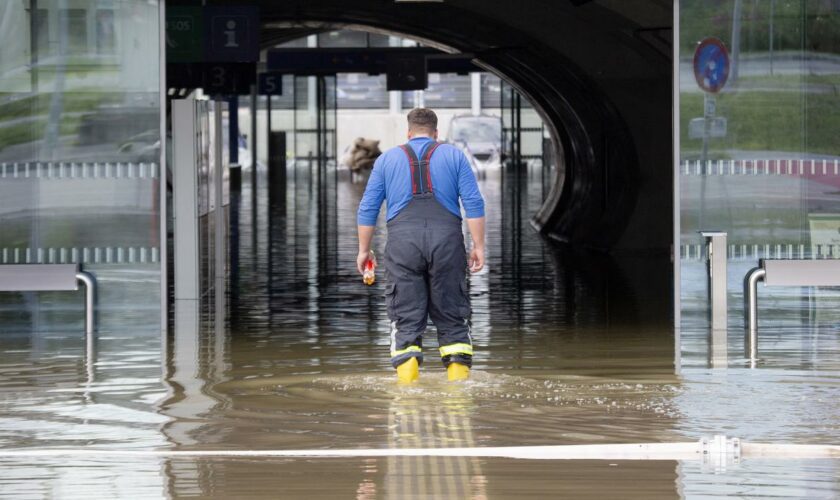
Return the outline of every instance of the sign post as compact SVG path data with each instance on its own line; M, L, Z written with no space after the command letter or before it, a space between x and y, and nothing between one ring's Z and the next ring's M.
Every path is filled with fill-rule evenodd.
M698 85L704 92L704 104L703 117L693 119L688 131L692 136L693 125L702 119L702 143L701 162L702 166L699 219L699 228L708 241L709 269L710 333L710 360L713 366L719 363L726 363L727 288L726 263L727 255L726 232L706 232L704 225L709 139L713 136L723 137L726 130L725 118L716 118L716 95L724 86L729 76L730 66L729 54L722 41L713 37L707 37L699 43L694 53L693 66L695 79ZM711 133L714 123L715 133Z
M716 105L715 95L725 86L730 70L730 63L729 54L723 42L715 37L707 37L699 43L694 53L693 66L695 79L698 85L704 92L704 106L701 163L705 172L708 155L708 147L709 139L712 135L711 130L713 122L721 119L715 119ZM723 135L725 133L726 125L724 120L722 124ZM716 130L722 127L716 124Z

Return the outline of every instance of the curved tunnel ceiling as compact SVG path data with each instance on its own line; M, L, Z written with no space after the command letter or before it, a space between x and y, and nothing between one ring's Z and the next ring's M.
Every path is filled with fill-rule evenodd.
M507 80L536 106L554 138L558 138L557 152L565 161L565 180L560 179L534 221L539 230L557 240L618 253L668 253L671 241L672 213L671 132L671 68L670 49L671 1L641 1L529 0L527 8L507 0L453 0L417 3L370 0L339 1L333 0L250 1L260 6L263 25L262 44L266 47L326 26L357 26L399 33L476 55L477 62Z

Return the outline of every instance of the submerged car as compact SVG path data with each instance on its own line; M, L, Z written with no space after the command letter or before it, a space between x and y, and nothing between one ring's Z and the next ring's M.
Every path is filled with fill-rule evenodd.
M457 115L451 119L447 136L447 142L455 145L463 151L470 162L472 168L478 177L484 177L488 168L497 168L501 167L502 122L500 117L489 115Z

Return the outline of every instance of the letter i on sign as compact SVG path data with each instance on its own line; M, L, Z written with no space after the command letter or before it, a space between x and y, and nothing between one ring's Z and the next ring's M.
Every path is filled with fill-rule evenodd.
M236 41L236 21L232 20L228 20L226 24L226 29L224 32L226 39L225 48L236 48L240 46Z

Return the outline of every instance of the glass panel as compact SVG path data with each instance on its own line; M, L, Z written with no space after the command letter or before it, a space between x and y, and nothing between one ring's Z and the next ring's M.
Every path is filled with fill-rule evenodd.
M36 9L35 14L34 28L36 33L35 40L36 46L31 49L39 58L46 57L51 54L50 31L49 12L45 9Z
M337 76L337 103L339 108L348 109L389 109L389 97L386 87L386 75L369 75L362 73L342 73Z
M324 160L334 168L336 153L336 76L295 76L294 81L294 98L295 106L293 123L294 131L294 158L298 161ZM284 120L284 125L288 124L288 120ZM279 129L272 124L274 130Z
M840 84L840 17L836 2L808 1L727 1L683 0L680 5L679 76L681 145L680 158L682 309L683 326L708 326L708 307L705 257L707 253L698 230L720 230L728 232L730 328L743 326L742 280L749 269L756 266L759 258L784 258L803 259L840 257L840 171L840 143L835 139L840 126L840 101L835 97ZM715 36L727 47L730 63L728 79L719 93L702 91L694 75L694 55L701 41ZM766 291L776 307L761 309L762 324L800 324L811 320L806 313L816 299L810 289L773 288ZM716 58L700 68L708 86L721 69ZM830 301L837 312L838 294L821 290L819 301Z
M116 45L116 41L114 21L114 11L101 9L97 11L96 26L96 40L98 53L103 54L109 54L114 52Z
M403 109L412 109L421 105L420 100L420 96L419 94L423 91L401 91L401 105Z
M386 35L374 33L368 33L368 41L369 47L387 47L391 46L391 41L392 37ZM397 44L400 42L396 39L395 43Z
M308 43L307 38L298 38L283 43L278 45L278 47L285 48L304 48L308 47Z
M323 100L322 121L325 136L324 141L324 148L322 152L324 158L328 160L328 164L330 168L335 168L335 164L337 149L336 138L337 116L337 79L335 75L323 76L323 88L324 96Z
M317 127L317 77L311 76L296 76L294 79L295 123L294 153L297 161L306 160L317 157L318 146Z
M98 281L98 322L101 330L120 328L159 330L160 304L159 212L160 152L159 34L158 3L144 0L123 0L108 2L108 10L96 10L103 2L75 0L71 9L59 9L64 2L39 1L32 20L28 1L0 1L0 99L0 264L25 263L81 263ZM82 328L82 302L78 293L45 292L24 294L0 293L0 330L78 330ZM114 25L122 27L119 38L114 35Z
M60 11L60 16L66 16L67 42L69 50L76 53L84 53L87 49L87 9L67 9ZM62 21L60 18L59 22L60 30Z
M282 80L283 88L283 94L278 96L271 96L271 131L286 131L286 152L290 157L294 158L295 144L295 93L296 88L294 75L284 75Z
M471 108L471 83L469 75L430 73L428 87L423 93L424 106L431 108ZM403 92L402 106L407 109L415 108L415 92Z
M482 109L498 109L501 105L501 82L500 78L492 74L484 73L481 76L481 105Z
M367 47L367 33L363 31L343 30L318 34L318 47Z

